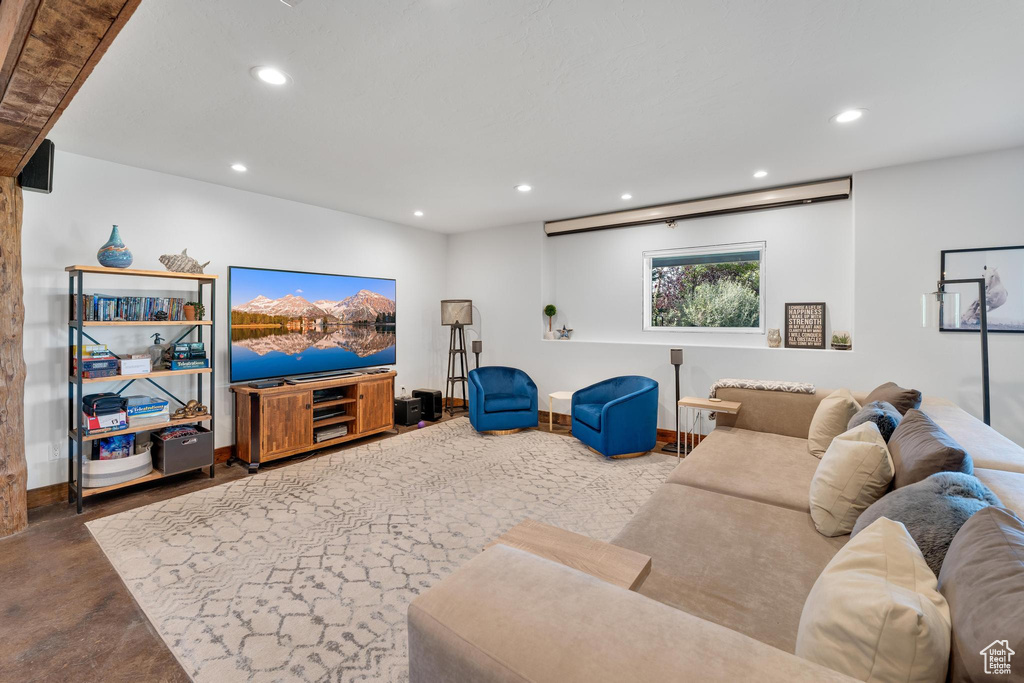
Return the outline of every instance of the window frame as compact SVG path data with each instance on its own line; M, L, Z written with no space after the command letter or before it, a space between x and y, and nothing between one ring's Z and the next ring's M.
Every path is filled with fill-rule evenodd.
M766 334L766 318L765 320L767 271L766 267L767 253L766 241L749 242L683 247L644 251L642 268L643 290L642 324L644 332L688 332L744 334ZM656 326L652 324L652 287L651 274L653 259L673 256L687 256L709 254L723 254L756 251L760 252L759 265L759 327L686 327Z

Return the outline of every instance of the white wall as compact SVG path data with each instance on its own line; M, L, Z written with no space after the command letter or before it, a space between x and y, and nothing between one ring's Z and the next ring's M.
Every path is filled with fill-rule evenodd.
M717 377L744 377L811 381L820 386L868 389L889 380L952 399L979 417L981 413L978 337L966 334L943 334L920 327L920 294L935 289L941 248L1024 244L1024 192L1024 148L856 173L852 201L680 223L673 234L662 225L547 238L538 223L452 235L447 295L471 297L481 313L485 363L515 365L528 371L537 383L543 405L549 392L575 389L618 374L644 374L661 382L660 427L673 427L673 377L667 349L679 344L686 349L682 393L703 396ZM763 337L755 336L757 347L740 348L751 335L736 335L735 342L717 335L641 331L641 251L678 240L681 245L696 243L728 233L728 241L767 239L770 261L789 251L786 264L799 272L769 275L769 326L779 326L785 300L826 300L834 327L852 329L854 351L766 349ZM991 340L993 426L1019 443L1024 443L1024 362L1020 361L1024 335L992 335ZM579 342L543 341L537 331L545 325L541 308L554 302L562 312L556 321L576 328ZM799 263L816 256L830 268L804 272ZM826 278L846 284L846 293L820 281Z
M242 265L397 278L398 358L396 387L440 386L445 372L438 312L445 281L446 236L432 232L60 152L55 161L55 192L49 196L26 192L24 203L23 254L25 292L26 432L29 489L58 482L66 478L67 290L66 264L95 264L95 253L116 222L135 259L133 267L164 270L157 257L184 249L201 261L213 261L205 272L219 275L218 316L226 322L227 265ZM216 410L218 447L233 443L233 400L228 389L227 324L219 326ZM117 351L145 351L154 327L110 334L112 328L95 328L90 332ZM87 279L86 290L119 293L127 288L140 289L139 281L108 277ZM189 391L183 377L167 384L174 393ZM169 280L143 284L166 292Z

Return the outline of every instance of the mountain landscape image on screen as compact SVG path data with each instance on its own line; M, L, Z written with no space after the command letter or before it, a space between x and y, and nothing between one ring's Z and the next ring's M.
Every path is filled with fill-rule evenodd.
M396 338L396 304L394 296L395 281L238 268L232 268L231 317L232 381L275 376L310 373L394 363ZM307 298L306 292L316 292L319 296Z

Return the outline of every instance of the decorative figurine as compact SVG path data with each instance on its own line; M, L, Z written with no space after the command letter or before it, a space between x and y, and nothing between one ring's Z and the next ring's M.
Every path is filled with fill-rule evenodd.
M573 329L566 327L563 323L563 327L557 331L558 339L561 340L570 340Z
M201 264L195 259L187 255L187 248L179 254L166 254L159 257L160 263L164 265L168 271L174 272L198 274L204 273L204 268L210 264L210 261Z
M113 225L113 229L107 242L98 250L97 255L98 262L104 267L117 268L127 268L131 266L133 261L133 257L131 251L126 247L121 238L117 224Z
M194 399L189 401L185 406L175 411L172 415L172 419L182 419L200 417L209 414L209 408Z
M770 348L779 348L782 340L780 330L779 328L770 328L767 333L767 343Z

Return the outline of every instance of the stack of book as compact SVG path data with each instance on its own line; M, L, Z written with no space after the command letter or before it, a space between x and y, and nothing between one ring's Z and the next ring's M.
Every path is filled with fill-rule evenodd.
M169 421L169 401L145 395L127 396L128 408L127 406L128 424L134 428L149 425L162 424Z
M113 377L118 375L119 362L117 357L109 351L106 345L96 344L98 345L82 345L83 378ZM77 377L77 347L71 347L71 361L72 375Z
M184 320L184 311L185 299L168 297L148 297L130 296L120 297L101 294L83 295L84 321L145 321L158 319L157 313L166 314L165 320L179 321ZM72 321L78 321L77 296L71 296Z

